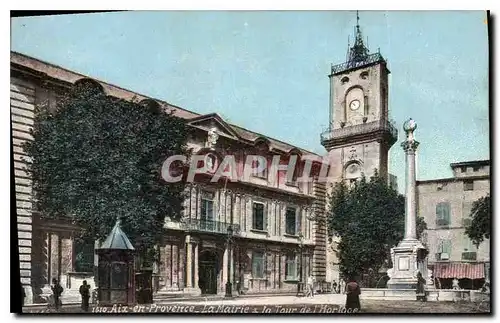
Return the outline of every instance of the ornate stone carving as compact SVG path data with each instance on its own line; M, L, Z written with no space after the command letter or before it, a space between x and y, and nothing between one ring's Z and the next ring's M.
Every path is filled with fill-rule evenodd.
M217 133L217 128L213 127L208 131L207 138L206 147L209 148L214 148L216 144L219 137L219 136Z

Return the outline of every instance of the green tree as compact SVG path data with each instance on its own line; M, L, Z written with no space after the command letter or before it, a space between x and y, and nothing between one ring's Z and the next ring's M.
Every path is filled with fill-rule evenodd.
M340 239L335 249L340 263L340 270L344 276L359 275L377 272L383 265L390 266L390 249L403 239L404 235L405 207L405 198L391 187L375 172L369 183L364 176L349 189L343 181L337 183L330 198L330 208L327 213L327 217L330 239L334 236ZM424 218L417 217L417 236L421 235L426 226Z
M490 225L491 221L490 200L490 195L488 194L487 196L479 198L478 200L474 202L472 208L470 216L472 219L470 226L466 228L465 232L473 243L478 247L484 240L490 238Z
M36 210L46 218L67 218L82 228L81 239L105 239L119 216L123 228L140 254L147 258L161 238L166 215L179 219L184 198L184 183L166 183L161 176L162 165L168 156L176 154L186 155L187 128L184 121L161 110L159 106L118 99L106 95L89 84L81 84L62 97L55 109L51 111L46 107L38 107L32 132L34 140L25 144L24 149L32 159L27 171L32 175Z

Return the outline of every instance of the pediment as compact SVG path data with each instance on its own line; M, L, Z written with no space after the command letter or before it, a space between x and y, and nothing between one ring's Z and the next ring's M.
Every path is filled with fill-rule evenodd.
M218 135L235 140L239 139L238 135L231 126L224 121L218 114L214 113L213 114L203 115L189 120L188 125L199 129L208 132L212 129L216 129Z

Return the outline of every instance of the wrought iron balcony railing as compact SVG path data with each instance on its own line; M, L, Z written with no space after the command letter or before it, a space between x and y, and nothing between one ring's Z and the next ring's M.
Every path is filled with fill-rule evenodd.
M331 65L331 72L332 74L336 74L342 72L352 69L357 68L374 63L379 62L385 62L385 61L383 57L380 53L374 53L369 55L365 58L365 59L357 61L350 61L335 65Z
M392 121L386 120L380 120L371 122L352 126L346 126L343 128L333 129L329 128L321 134L321 143L334 139L339 139L345 137L349 137L354 135L368 133L373 132L379 130L383 130L388 131L393 139L397 141L398 132L396 127Z
M182 226L185 230L193 231L208 232L213 233L228 234L228 228L231 224L233 235L236 235L240 233L240 226L237 224L232 224L225 222L206 220L188 218L184 220Z

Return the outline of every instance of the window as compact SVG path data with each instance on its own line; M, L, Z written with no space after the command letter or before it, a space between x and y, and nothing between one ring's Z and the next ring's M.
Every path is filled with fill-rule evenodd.
M473 243L466 234L465 236L464 234L463 239L463 251L466 252L473 252L477 251L477 249L475 245Z
M253 205L253 223L252 228L255 230L259 230L263 231L267 230L267 221L264 210L264 204L259 202L254 202Z
M295 253L291 252L286 255L285 277L286 280L297 280L298 276L298 271L297 256Z
M472 207L472 203L470 202L465 202L463 203L462 214L462 225L465 227L470 226L472 221L471 214Z
M286 184L290 186L298 186L297 180L298 176L298 171L299 173L297 166L294 170L293 168L293 172L291 180L288 179L288 173L286 173Z
M263 165L263 166L259 165L259 162L263 161L261 160L253 160L252 163L252 176L258 177L260 178L267 179L268 175L268 172L267 165ZM264 166L264 169L260 171L258 171L258 167L262 167Z
M466 173L467 171L467 167L465 166L463 166L459 169L461 169L461 173Z
M437 204L436 209L436 226L439 227L445 227L450 225L450 204L447 202L442 202Z
M254 251L252 255L252 278L264 278L264 253L259 251Z
M286 224L286 231L285 229L286 234L292 235L296 235L297 233L297 218L296 213L297 215L297 211L295 208L289 207L286 210L285 218Z
M200 222L200 229L212 230L212 229L214 225L213 219L214 219L213 196L211 193L206 193L202 195L201 203Z
M481 166L474 166L473 169L474 172L476 172L480 170L481 168Z
M464 191L469 191L474 190L474 181L470 180L465 180L464 183Z
M438 252L437 257L436 255L437 260L449 260L451 255L451 240L445 239L447 240L440 240L438 247Z
M94 241L77 239L75 241L75 272L94 272Z
M291 235L298 235L301 231L301 224L302 220L300 211L293 207L289 207L286 209L285 220L285 233Z

